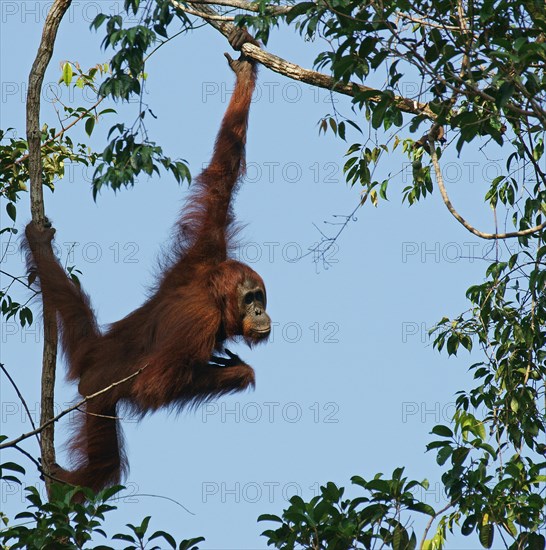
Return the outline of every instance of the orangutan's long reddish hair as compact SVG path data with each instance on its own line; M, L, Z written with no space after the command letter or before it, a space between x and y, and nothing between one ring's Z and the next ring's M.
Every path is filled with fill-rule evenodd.
M233 229L232 197L234 189L244 169L248 115L256 78L256 66L243 56L237 61L227 57L237 79L233 95L222 122L210 164L193 183L193 193L181 218L172 266L164 272L153 295L146 303L123 319L111 325L105 333L100 332L87 295L69 279L52 252L53 228L40 228L31 222L26 229L31 267L37 271L44 297L57 309L62 338L62 345L68 359L68 377L79 382L80 395L89 396L142 370L138 375L90 400L71 445L74 468L70 471L59 468L53 474L67 482L97 490L119 481L127 466L117 414L120 403L139 415L166 406L185 407L225 394L243 390L254 385L254 370L229 351L222 358L224 340L240 335L250 344L265 340L270 333L270 319L265 311L266 301L264 284L260 276L247 266L229 258L230 239ZM255 41L244 31L238 31L231 43L239 50L245 41Z

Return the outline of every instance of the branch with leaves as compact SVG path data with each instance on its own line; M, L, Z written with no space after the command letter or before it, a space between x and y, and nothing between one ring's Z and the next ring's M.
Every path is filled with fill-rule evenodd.
M370 102L379 103L384 97L384 93L379 90L353 82L343 83L323 73L305 68L266 51L250 43L245 43L242 48L242 52L250 58L271 70L288 78L317 87L322 88L349 96L354 97L356 93L365 93ZM198 15L206 20L224 36L228 37L234 28L234 25L228 22L218 22L219 14L207 4L195 3L200 4L197 10L192 10L192 15ZM401 96L393 96L393 104L402 111L434 120L436 116L427 104L410 100ZM187 12L187 8L176 0L170 0L171 4L179 10ZM280 13L288 13L284 11Z

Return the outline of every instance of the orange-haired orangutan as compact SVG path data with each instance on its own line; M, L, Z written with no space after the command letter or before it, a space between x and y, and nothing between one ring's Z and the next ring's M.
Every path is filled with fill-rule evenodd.
M245 147L249 109L256 79L256 66L242 54L237 61L226 54L230 66L236 75L236 86L219 131L210 165L196 178L191 196L180 220L172 265L164 271L152 296L140 307L126 317L114 323L103 334L99 329L87 295L68 277L52 252L53 228L40 228L31 222L26 229L31 268L36 269L44 296L57 310L63 348L67 357L69 379L77 380L81 396L89 396L143 369L139 374L88 401L78 432L70 444L75 467L71 472L58 467L55 476L69 483L97 490L119 482L127 466L117 414L120 405L139 415L167 406L181 407L194 405L221 395L244 390L254 385L254 370L223 346L226 340L240 335L249 345L266 340L272 326L266 311L266 293L262 278L248 266L229 258L230 240L235 225L231 204L234 189L245 168ZM232 46L239 50L245 42L257 43L245 30L237 29L230 38Z

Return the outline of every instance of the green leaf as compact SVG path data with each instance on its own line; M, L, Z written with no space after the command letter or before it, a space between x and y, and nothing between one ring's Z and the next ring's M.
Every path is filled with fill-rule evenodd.
M163 538L174 550L176 547L176 541L172 535L164 531L156 531L149 537L149 541L158 538Z
M302 3L295 4L286 17L287 24L295 19L296 17L305 13L308 11L316 8L316 4L313 2L300 2Z
M339 123L338 128L338 134L341 139L345 141L345 124L343 121Z
M198 537L190 539L186 539L180 542L178 549L181 550L192 550L196 548L195 544L206 541L204 537Z
M92 133L95 125L95 117L93 116L89 116L91 117L88 117L85 123L85 130L88 136L91 136Z
M63 81L66 86L69 86L72 80L73 76L73 71L71 63L67 62L65 62L62 69L62 83Z
M279 517L275 515L269 514L263 514L258 517L257 521L270 521L282 523L282 519Z
M449 437L450 439L454 435L452 430L448 427L444 425L435 425L432 430L431 433L444 437Z
M500 109L506 105L512 96L515 90L515 85L511 82L504 82L500 87L496 95L495 100L496 107Z
M432 516L434 516L436 512L435 511L431 506L422 502L417 502L407 506L408 509L416 511Z
M465 520L461 528L461 533L466 536L470 535L473 532L476 525L476 516L474 515L469 515Z
M121 485L114 485L116 486L109 487L105 489L100 492L100 497L104 500L109 500L115 495L125 489L125 487ZM72 273L71 272L71 277L73 277Z
M437 454L437 462L440 466L444 464L451 455L453 451L452 447L448 445L439 450Z
M385 113L388 106L388 99L383 99L376 105L373 111L372 120L372 128L376 129L380 128L382 124L385 117Z
M15 222L16 220L16 207L14 203L9 201L6 205L6 210L9 217Z
M494 529L492 524L488 523L480 527L479 531L479 539L481 543L484 548L491 548L493 543L494 535Z
M31 309L27 307L22 307L19 312L19 317L22 328L23 327L32 325L33 319L33 314Z
M102 13L98 14L90 25L90 28L94 28L96 30L100 27L107 18L110 18L105 14Z
M448 338L446 348L449 356L457 354L457 350L460 342L458 334L453 334Z
M25 474L25 470L23 467L16 463L12 462L6 462L1 464L0 465L0 470L8 470L17 472L23 474Z
M136 540L133 536L125 534L116 534L111 537L115 540L123 540L123 541L135 543L137 541Z
M461 465L463 464L467 457L470 451L470 448L466 447L459 447L453 451L452 460L452 462L454 466Z

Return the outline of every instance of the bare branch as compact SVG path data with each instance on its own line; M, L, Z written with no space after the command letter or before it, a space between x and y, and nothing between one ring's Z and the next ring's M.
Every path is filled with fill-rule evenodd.
M15 391L24 408L33 429L37 429L36 428L34 421L27 404L24 398L17 385L5 367L4 363L0 363L0 368L8 379ZM40 444L40 440L37 435L38 444Z
M450 200L445 187L437 154L436 155L435 141L432 136L433 130L429 135L430 152L438 186L443 200L450 213L471 233L481 238L489 240L515 238L530 235L538 232L546 227L546 222L531 228L519 231L503 233L485 233L475 228L458 213L453 206Z
M191 15L197 16L203 18L207 20L211 20L228 22L232 22L235 20L235 16L219 15L210 15L184 6L180 4L176 7L181 10Z
M20 436L15 439L0 444L0 450L6 448L13 447L22 441L34 435L44 431L47 428L72 411L77 409L89 401L111 390L117 386L129 381L137 376L148 367L148 363L146 365L137 370L136 372L125 378L113 383L107 387L91 395L86 397L74 405L63 411L57 415L48 419L37 428Z
M31 285L30 285L25 281L26 277L13 275L5 271L0 269L0 274L10 277L12 280L12 282L17 281L18 282L36 294L40 293L33 289ZM12 283L9 284L10 287Z
M165 496L161 495L145 493L132 493L130 497L148 497L166 500L175 504L184 510L191 515L195 516L195 513L190 510L180 502L170 497Z
M35 465L39 472L43 472L41 465L37 459L33 457L30 453L25 450L17 445L13 445L15 449L26 457Z
M456 32L460 30L460 28L455 26L441 24L432 22L425 19L414 17L402 12L397 11L396 15L402 19L404 19L422 26L444 30L448 30Z
M245 1L246 0L193 0L191 4L206 4L230 7L257 13L260 13L260 8L258 4ZM287 14L292 10L294 6L278 6L273 5L265 7L265 13L272 15L282 15Z

